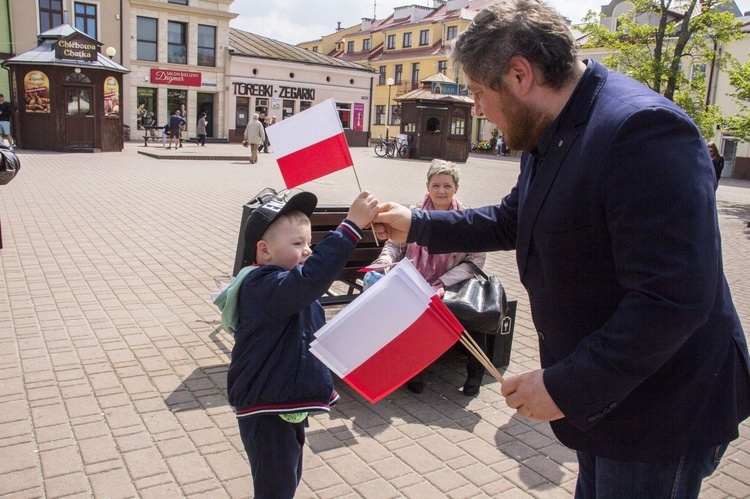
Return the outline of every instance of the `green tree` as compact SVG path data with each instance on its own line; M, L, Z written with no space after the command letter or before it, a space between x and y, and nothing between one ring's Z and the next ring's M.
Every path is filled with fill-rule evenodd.
M715 68L726 68L730 57L722 53L719 47L741 37L741 23L735 19L731 12L719 10L728 0L709 0L702 2L695 0L629 0L634 8L618 17L616 30L612 32L600 22L602 15L590 10L579 30L587 36L584 48L605 48L610 54L603 59L607 66L632 77L678 104L696 122L705 137L713 137L714 124L724 121L721 109L706 102L707 88L707 72Z
M750 61L743 64L735 63L729 73L729 80L731 85L735 88L735 92L730 94L738 105L739 109L739 113L727 119L727 124L733 135L737 137L740 141L750 141Z

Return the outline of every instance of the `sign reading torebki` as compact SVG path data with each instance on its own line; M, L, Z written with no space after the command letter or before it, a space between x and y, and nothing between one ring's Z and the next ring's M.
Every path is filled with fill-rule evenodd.
M169 70L153 68L150 71L150 79L151 83L160 84L168 84L188 86L201 86L201 73L196 71L189 71Z

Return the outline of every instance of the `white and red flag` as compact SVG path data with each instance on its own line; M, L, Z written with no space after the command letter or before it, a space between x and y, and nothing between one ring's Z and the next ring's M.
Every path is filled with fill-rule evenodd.
M419 273L407 259L402 259L392 270L334 317L331 321L318 331L310 349L322 362L370 402L375 403L392 392L431 364L460 339L463 328Z
M329 99L306 110L267 128L266 131L287 188L291 188L353 165L352 159L339 116L333 99Z

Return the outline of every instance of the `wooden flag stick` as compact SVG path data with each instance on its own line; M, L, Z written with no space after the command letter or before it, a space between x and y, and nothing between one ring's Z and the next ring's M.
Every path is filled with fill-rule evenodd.
M484 352L466 330L463 330L461 337L461 342L471 354L475 356L495 379L502 384L504 380L502 376Z
M358 186L359 191L362 192L363 190L360 183L357 172L356 173L356 169L353 164L352 166L352 170L354 173L356 182ZM381 245L375 233L374 228L371 224L371 229L373 236L374 237L376 246L377 246Z

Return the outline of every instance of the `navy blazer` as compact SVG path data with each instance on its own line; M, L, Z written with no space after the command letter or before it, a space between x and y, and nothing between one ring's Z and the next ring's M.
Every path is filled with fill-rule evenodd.
M464 211L413 212L409 240L428 246L431 252L516 250L520 278L528 293L533 321L538 332L545 387L566 417L550 424L559 440L571 448L615 459L669 458L736 439L740 422L750 414L750 375L747 345L724 275L711 160L697 127L676 105L633 80L588 60L587 69L563 112L540 139L535 154L523 154L518 183L499 205Z

